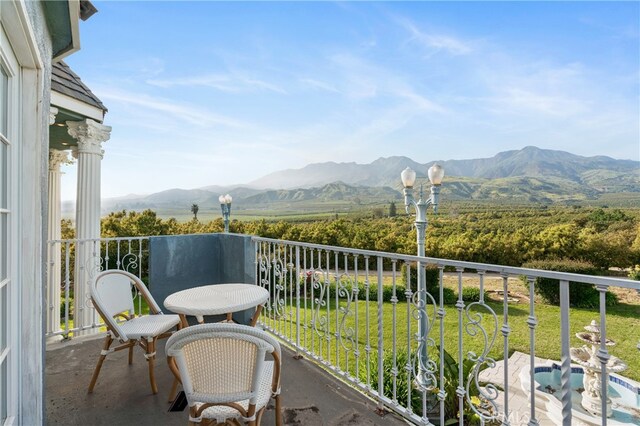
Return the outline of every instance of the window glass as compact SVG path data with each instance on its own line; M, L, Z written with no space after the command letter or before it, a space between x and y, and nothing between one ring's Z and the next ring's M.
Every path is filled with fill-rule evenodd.
M0 133L6 135L8 115L7 113L8 103L8 76L4 70L0 65Z
M2 253L2 256L0 256L0 283L4 282L8 277L8 244L9 240L8 229L8 222L9 218L7 213L0 212L0 253Z
M8 202L7 198L8 186L8 146L0 139L0 209L8 209Z
M7 290L7 286L3 285L0 289L0 355L7 346L7 339L8 309L7 303L8 297Z
M8 380L7 373L7 366L8 360L6 359L2 363L0 367L0 395L3 395L3 398L0 398L0 424L4 424L7 417L7 389Z

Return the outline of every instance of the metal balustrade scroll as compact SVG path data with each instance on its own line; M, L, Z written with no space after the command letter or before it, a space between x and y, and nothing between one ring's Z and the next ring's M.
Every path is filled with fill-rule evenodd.
M47 327L45 331L45 337L61 336L67 338L99 329L104 326L91 302L87 285L102 271L116 269L132 273L142 279L146 278L148 263L148 237L128 237L123 238L110 238L79 240L73 239L48 241L49 263L45 306L47 307ZM84 300L76 300L74 292L75 285L84 285L86 289ZM136 301L136 314L142 313L144 307L140 296L135 289L133 295ZM77 320L87 309L90 313L90 323L79 324ZM52 263L51 259L57 259L59 253L59 269ZM80 263L76 254L80 251L85 252ZM59 293L54 289L60 288Z
M498 376L504 382L498 385L483 381L483 372L495 368L500 360L509 359L511 334L516 320L520 330L528 328L530 365L535 365L536 332L538 324L535 307L535 285L538 278L558 279L561 283L562 303L560 307L563 330L558 345L558 358L564 360L561 387L563 424L571 424L570 382L567 373L570 340L569 321L568 285L595 285L600 291L600 327L604 337L606 332L606 292L613 286L640 290L640 283L626 280L414 256L253 237L256 250L256 284L268 289L271 296L260 320L260 325L290 345L297 355L317 363L374 400L380 410L392 410L415 424L426 425L453 421L461 426L473 420L483 424L543 424L546 419L536 406L535 380L529 391L527 413L510 409L510 394L521 389L513 389L510 382L515 373L505 361ZM510 315L509 279L526 277L529 283L528 316ZM437 269L435 287L427 285L427 290L421 295L415 276L416 267ZM501 289L501 299L494 295L490 298L485 282L489 273ZM463 294L469 283L480 290L477 299L466 300ZM604 344L597 353L604 369L609 356ZM288 265L289 274L281 274L282 265ZM458 295L451 301L449 293L455 289ZM527 370L533 379L534 369L526 365ZM426 330L426 335L420 336L420 329Z
M569 288L570 282L563 280L559 282L561 310L562 355L561 364L562 362L561 373L562 386L561 393L563 426L570 426L572 422L572 397L570 389L571 359L569 355L570 351L570 328L569 305L570 297Z
M485 368L494 368L496 364L495 360L489 355L497 337L498 331L498 319L495 312L485 301L484 278L486 271L480 269L477 273L479 277L479 286L480 292L479 301L468 304L465 308L465 332L472 337L479 336L482 343L481 351L478 355L473 351L467 352L467 359L473 363L472 372L467 378L466 392L467 402L472 411L485 422L497 419L498 408L495 401L498 396L497 388L492 384L480 385L479 373ZM470 396L473 388L473 393L477 392L484 401L482 405L472 403ZM482 320L489 317L490 324L483 325ZM486 315L482 315L481 311L486 311Z
M529 287L529 315L527 319L527 324L530 330L530 346L529 344L530 369L530 417L528 426L537 426L539 423L536 417L536 411L535 374L534 370L535 360L535 329L538 324L537 319L535 316L535 278L532 276L527 276L527 279Z

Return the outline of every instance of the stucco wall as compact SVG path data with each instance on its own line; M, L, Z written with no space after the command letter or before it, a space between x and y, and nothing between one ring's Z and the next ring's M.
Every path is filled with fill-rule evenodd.
M24 138L22 148L22 165L19 186L21 204L18 211L20 218L21 255L19 257L19 275L21 279L22 323L21 378L21 424L44 424L44 318L43 314L45 273L43 266L46 252L47 214L48 141L51 69L51 38L46 25L42 3L38 1L26 1L25 4L42 62L42 69L25 71L23 77L25 84L32 86L34 92L29 92L37 105L36 124L31 134Z
M255 283L255 253L250 236L233 234L199 234L189 235L150 237L149 248L149 288L152 295L164 311L163 301L168 295L181 290L198 286L223 283ZM248 323L252 314L251 310L233 314L234 320L240 323ZM218 321L224 318L205 318L205 321Z

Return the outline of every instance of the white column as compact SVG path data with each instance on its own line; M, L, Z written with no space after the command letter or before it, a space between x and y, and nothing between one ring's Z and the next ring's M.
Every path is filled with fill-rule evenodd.
M50 149L49 154L48 230L48 241L59 240L61 237L61 176L60 165L72 163L66 151ZM60 244L53 244L49 243L47 247L48 255L48 274L46 294L47 307L46 318L47 333L58 330L60 325L61 269L61 248Z
M107 141L110 137L111 127L105 126L90 119L77 122L67 121L69 134L77 140L78 144L72 152L78 161L77 181L76 216L76 237L79 241L76 247L74 290L74 327L90 327L96 320L95 312L90 302L89 284L100 269L100 247L99 240L100 236L101 192L101 160L103 156L102 143ZM79 335L84 333L75 333Z

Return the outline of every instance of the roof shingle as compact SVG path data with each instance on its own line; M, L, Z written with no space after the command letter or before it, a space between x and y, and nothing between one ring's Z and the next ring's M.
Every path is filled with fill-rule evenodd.
M68 65L64 61L60 61L52 65L51 90L52 90L93 106L107 112L108 110L96 95L83 83L78 75L74 73Z

